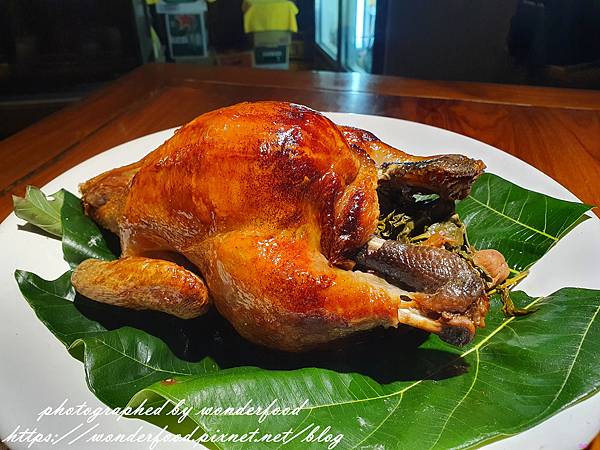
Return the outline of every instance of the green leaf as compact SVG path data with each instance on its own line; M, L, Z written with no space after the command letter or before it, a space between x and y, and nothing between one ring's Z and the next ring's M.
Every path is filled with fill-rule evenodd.
M46 281L34 274L23 271L16 271L15 276L21 292L35 312L38 317L48 328L69 350L74 356L83 361L90 389L103 401L112 406L122 406L140 389L156 381L177 376L207 373L216 370L216 365L208 357L199 363L194 364L183 361L175 357L163 341L142 331L127 327L109 331L97 322L89 319L79 310L74 302L75 292L70 283L71 270L54 281Z
M40 319L84 365L88 385L95 395L111 407L162 406L166 400L170 403L159 416L135 416L180 433L201 437L203 432L244 434L260 427L261 433L279 433L293 429L298 436L284 448L326 448L341 439L335 448L471 448L521 432L600 390L600 328L599 323L600 291L566 288L544 298L533 299L522 293L512 294L516 306L538 310L527 316L505 318L498 299L494 297L486 328L478 331L475 341L461 351L430 335L420 346L392 329L364 344L323 354L289 355L253 346L237 336L217 315L186 321L154 313L123 310L76 297L69 281L70 271L55 281L45 281L28 272L16 271L19 288ZM515 270L531 265L579 221L587 206L564 202L521 189L499 178L485 176L473 188L473 196L457 206L469 219L470 242L479 247L494 247L506 254ZM113 258L99 230L84 214L77 198L67 193L62 211L65 236L65 257L72 265L87 257ZM266 417L261 423L256 415L213 415L205 408L254 406L265 407L275 400L278 407L300 408L293 415ZM216 448L279 448L281 443L255 442L242 444L229 441L206 445ZM182 347L198 356L185 361L171 338L182 339ZM177 403L192 408L186 417L168 413ZM314 441L329 425L330 443ZM543 232L556 239L540 240L539 227Z
M457 204L457 211L467 228L470 243L479 249L493 248L501 251L512 269L518 271L525 270L538 260L563 236L576 225L587 218L584 214L593 207L588 205L560 200L535 192L524 189L493 174L484 174L477 180L469 196Z
M96 224L88 217L83 213L83 209L79 198L67 191L64 191L64 202L61 211L63 234L62 243L64 258L72 267L75 267L84 260L91 258L110 260L114 260L115 256L110 250L102 234Z
M441 197L437 194L420 194L416 193L418 194L413 194L412 196L416 203L417 202L427 202L435 200Z
M45 196L42 191L33 186L28 186L24 198L13 196L13 201L14 211L16 216L49 233L58 237L62 236L61 214L60 213L63 202L63 197L64 191L61 190L50 196Z
M600 354L596 350L600 342L600 291L568 288L544 298L532 299L521 293L516 296L524 307L540 307L539 312L531 316L505 318L500 312L497 304L490 320L488 333L479 336L469 348L446 363L445 367L458 364L469 367L464 374L440 380L419 380L378 384L368 377L355 373L340 373L314 368L292 371L259 371L241 372L229 370L203 376L176 377L177 383L156 383L137 394L129 404L135 406L145 399L163 398L175 404L182 400L194 410L184 432L190 432L196 424L209 433L218 430L239 433L255 429L257 417L203 415L203 409L209 406L240 407L252 398L254 405L266 406L276 398L280 407L293 407L309 401L299 416L278 416L269 422L269 433L283 432L291 428L298 430L311 423L345 435L340 448L370 448L385 442L386 448L465 448L478 446L524 430L600 390ZM443 349L436 338L423 347ZM285 447L306 448L303 443L293 442ZM226 448L243 448L243 445L231 445ZM417 358L413 364L427 364ZM159 425L168 423L154 420Z
M138 391L150 384L192 374L201 375L217 371L219 367L208 357L197 363L191 363L176 358L166 344L161 340L137 329L125 327L90 337L83 337L74 342L69 349L72 353L82 354L88 383L91 389L103 402L114 407L124 406Z
M47 281L34 274L20 270L16 270L15 277L21 292L38 317L63 344L68 347L79 338L105 332L106 328L94 321L88 319L78 311L73 300L75 299L75 291L70 282L71 271L67 272L57 279L52 281Z

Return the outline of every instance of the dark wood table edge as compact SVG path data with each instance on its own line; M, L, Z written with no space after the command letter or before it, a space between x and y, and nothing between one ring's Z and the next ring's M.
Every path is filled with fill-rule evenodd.
M453 81L423 80L400 77L344 72L306 71L295 72L233 67L211 67L188 64L165 65L150 64L144 69L153 71L169 86L193 86L197 83L211 83L268 87L285 87L315 90L352 92L391 96L424 98L510 105L592 110L600 110L600 90L590 90L518 85Z
M122 89L127 89L131 82L135 82L142 75L146 76L143 66L136 69L103 88L90 94L78 102L53 113L36 123L0 141L0 149L5 146L9 148L13 143L23 139L30 139L43 133L48 129L57 129L63 126L68 120L68 116L77 112L94 106L107 97L120 95ZM0 187L0 197L11 193L18 185L38 172L43 170L48 165L60 159L73 148L99 131L112 123L128 111L135 109L139 104L144 102L162 90L166 84L166 79L152 77L152 84L149 90L120 109L105 111L105 115L101 116L98 121L89 132L84 132L72 139L59 150L57 154L47 160L41 161L28 172L6 186ZM149 71L152 76L157 75L156 71Z

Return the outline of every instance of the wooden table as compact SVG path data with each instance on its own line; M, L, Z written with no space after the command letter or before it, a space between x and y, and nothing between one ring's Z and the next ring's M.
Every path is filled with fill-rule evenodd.
M600 91L592 91L471 83L424 81L349 73L272 71L227 67L206 67L190 65L152 64L139 68L84 100L52 115L0 143L0 219L11 211L11 193L21 195L28 184L41 186L76 164L111 147L152 132L179 125L206 111L245 100L274 99L298 102L320 110L375 114L397 117L441 127L481 140L516 156L538 168L568 188L584 202L600 206Z
M536 167L564 185L586 203L600 205L600 91L590 91L472 83L424 81L349 73L269 71L240 68L153 64L139 68L81 102L56 113L0 143L0 220L12 210L11 193L22 195L27 184L41 186L71 167L109 148L149 133L180 125L206 111L245 100L276 99L301 103L319 110L375 114L401 118L445 128L480 140L514 155ZM600 442L597 438L593 449L600 448Z
M302 103L319 110L375 114L397 117L441 127L481 140L516 156L538 168L568 188L584 202L600 206L600 91L592 91L471 83L425 81L350 73L270 71L228 67L206 67L190 65L152 64L139 68L84 100L60 111L0 142L0 219L11 211L11 194L21 195L28 184L41 186L74 165L113 146L155 131L179 125L204 112L244 100L277 99Z

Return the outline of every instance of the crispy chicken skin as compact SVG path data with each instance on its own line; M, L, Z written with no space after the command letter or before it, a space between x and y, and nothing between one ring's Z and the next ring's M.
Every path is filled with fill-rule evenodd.
M419 162L428 175L411 177L411 170L405 171L406 183L422 184L423 176L435 181L434 189L453 199L465 196L476 176L483 170L483 163L459 156L460 175L452 176L452 164L426 167L432 159L415 158L381 143L375 138L356 137L360 130L337 126L319 113L299 105L280 102L243 103L204 114L178 130L173 137L137 163L99 175L81 186L86 213L101 225L119 234L123 253L121 259L108 263L95 260L84 261L71 277L76 290L92 299L121 306L161 310L184 318L203 313L209 300L239 333L253 342L288 351L302 351L360 330L403 323L434 332L462 344L472 337L475 326L482 326L488 299L477 297L478 311L477 321L452 314L434 314L419 305L419 295L392 284L376 274L355 270L355 256L373 237L379 216L377 188L387 163ZM163 260L183 261L179 266Z

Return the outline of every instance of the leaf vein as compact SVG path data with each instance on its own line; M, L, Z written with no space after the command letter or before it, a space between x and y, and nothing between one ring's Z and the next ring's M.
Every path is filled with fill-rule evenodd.
M524 223L517 220L513 218L482 202L473 196L469 196L472 200L476 202L482 206L489 209L495 213L506 219L511 221L521 226L537 233L550 239L554 241L558 241L558 238Z

